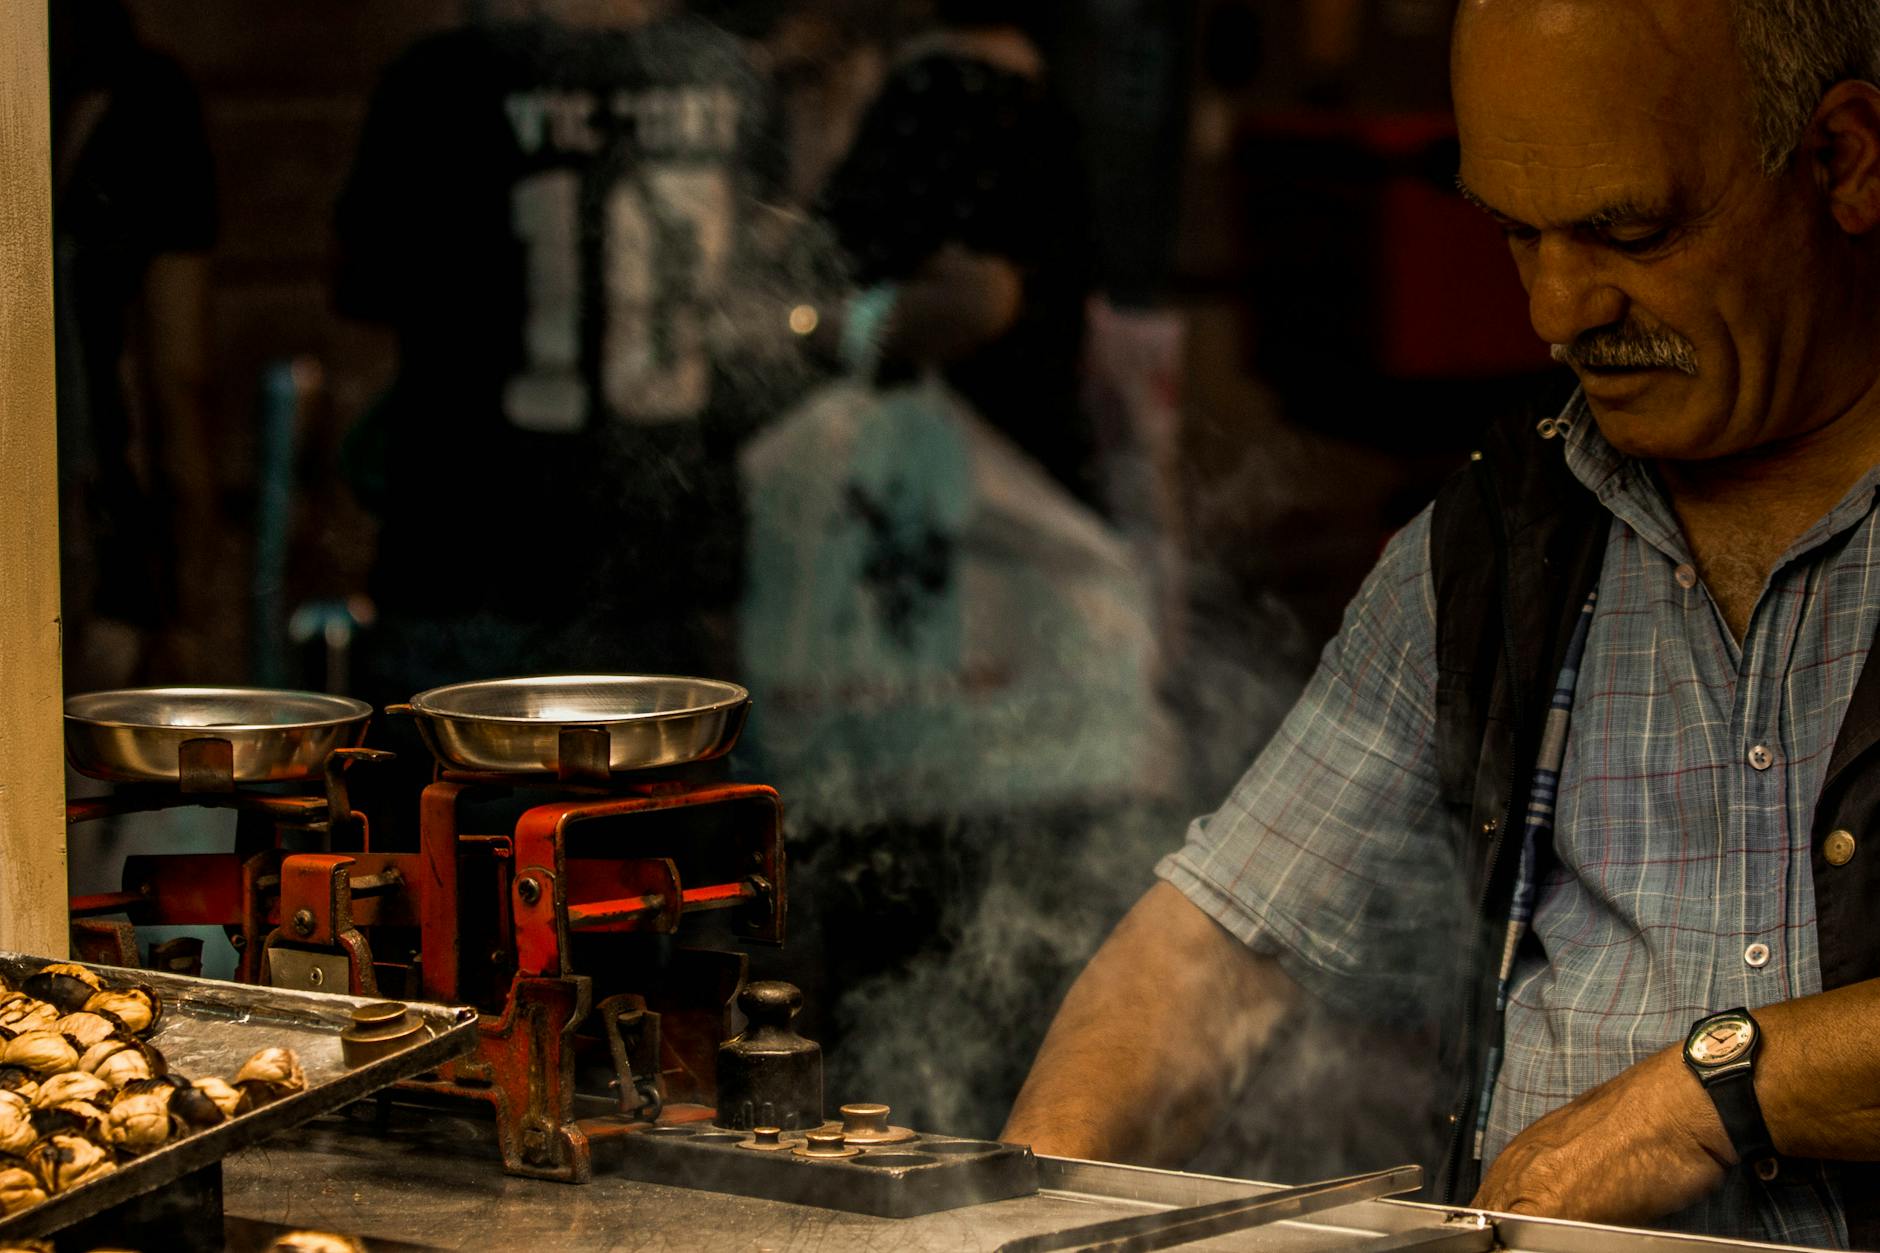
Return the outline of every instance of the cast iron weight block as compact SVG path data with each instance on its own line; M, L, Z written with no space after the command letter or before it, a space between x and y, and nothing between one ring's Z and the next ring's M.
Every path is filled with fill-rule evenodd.
M759 981L748 984L738 995L738 1006L749 1021L744 1031L719 1045L717 1064L718 1097L716 1122L719 1127L745 1131L758 1127L775 1127L785 1131L816 1129L823 1124L823 1079L821 1046L796 1034L789 1024L804 1004L801 990L784 981Z

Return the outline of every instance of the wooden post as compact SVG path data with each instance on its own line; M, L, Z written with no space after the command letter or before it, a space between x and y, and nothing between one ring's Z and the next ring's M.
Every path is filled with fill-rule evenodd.
M0 949L60 957L68 948L66 849L59 617L59 560L54 401L55 383L48 32L43 2L0 3Z

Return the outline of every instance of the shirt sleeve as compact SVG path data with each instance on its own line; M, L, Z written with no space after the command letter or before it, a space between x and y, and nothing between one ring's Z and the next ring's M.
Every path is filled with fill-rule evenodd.
M1185 845L1158 864L1157 872L1252 950L1275 958L1295 981L1337 1009L1411 1019L1425 1015L1438 980L1453 967L1463 893L1433 754L1436 694L1435 613L1427 510L1395 537L1347 611L1341 631L1327 646L1314 676L1274 737L1217 812L1192 824Z

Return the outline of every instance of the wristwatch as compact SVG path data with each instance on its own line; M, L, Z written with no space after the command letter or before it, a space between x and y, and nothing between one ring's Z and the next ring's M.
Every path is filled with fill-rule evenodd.
M1779 1162L1754 1087L1754 1060L1760 1044L1760 1028L1746 1008L1737 1008L1703 1017L1692 1026L1685 1043L1682 1058L1712 1098L1740 1162L1766 1181L1775 1179Z

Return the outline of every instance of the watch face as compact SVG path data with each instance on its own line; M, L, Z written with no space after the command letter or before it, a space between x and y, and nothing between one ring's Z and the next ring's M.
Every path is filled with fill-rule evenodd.
M1749 1049L1754 1039L1754 1026L1747 1017L1718 1017L1702 1025L1692 1036L1687 1045L1687 1055L1694 1064L1705 1066L1723 1065L1740 1059Z

